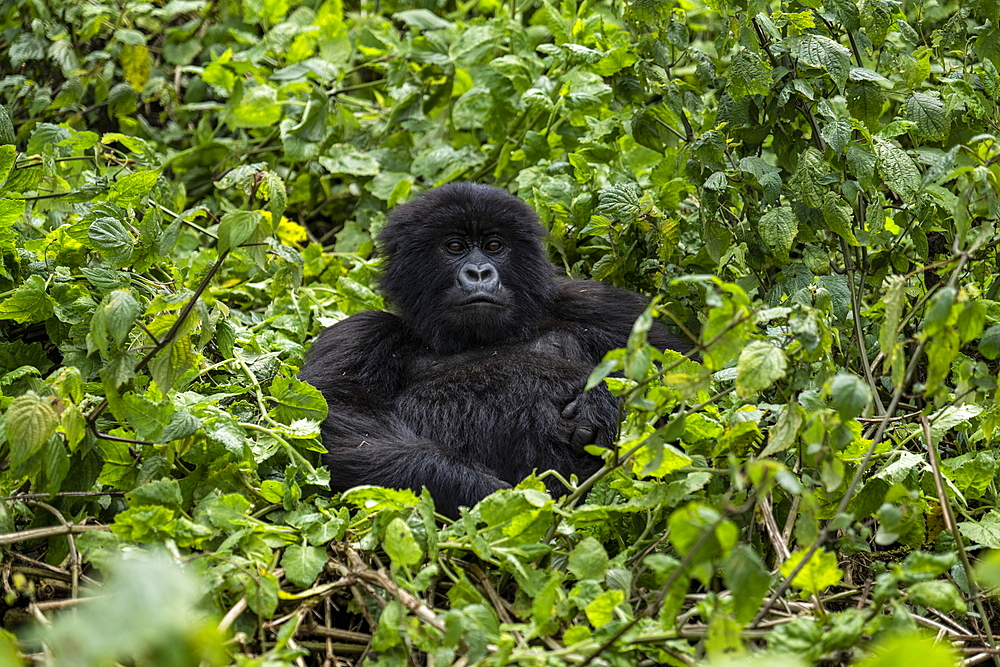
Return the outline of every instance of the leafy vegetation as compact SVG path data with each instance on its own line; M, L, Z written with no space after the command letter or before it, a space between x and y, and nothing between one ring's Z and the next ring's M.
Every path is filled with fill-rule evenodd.
M630 665L716 663L926 665L997 663L997 609L987 594L1000 584L1000 545L996 437L1000 311L997 217L1000 210L1000 5L990 0L863 0L555 2L274 0L90 2L11 0L0 7L0 355L0 566L4 617L0 663L92 664L385 665ZM331 498L319 460L323 397L295 376L310 340L324 325L381 305L371 239L389 208L429 187L460 178L504 186L537 208L549 230L552 259L570 272L654 295L652 311L692 338L692 360L644 346L649 317L639 319L627 349L610 354L591 380L608 383L625 405L621 438L602 471L554 503L536 477L489 497L454 523L436 515L429 495L365 487Z

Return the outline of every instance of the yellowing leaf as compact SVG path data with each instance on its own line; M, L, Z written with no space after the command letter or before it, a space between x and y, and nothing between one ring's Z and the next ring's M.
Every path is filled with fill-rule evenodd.
M791 586L813 593L818 593L840 582L843 575L839 569L835 555L821 548L816 551L802 569L791 582ZM793 553L780 567L781 574L786 577L794 570L808 550L802 549Z
M126 44L122 46L120 58L125 80L136 90L141 91L145 86L149 78L151 69L151 62L148 49L145 45L138 44L134 45Z
M596 628L603 626L613 619L614 609L624 601L624 593L619 590L610 590L601 594L585 607L585 612L590 623Z

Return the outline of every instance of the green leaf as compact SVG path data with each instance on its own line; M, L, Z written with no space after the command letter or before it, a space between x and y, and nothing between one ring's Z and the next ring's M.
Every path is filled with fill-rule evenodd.
M833 378L830 383L831 402L843 421L855 418L860 414L871 399L871 391L868 385L858 377L850 374L840 373Z
M130 506L135 507L145 505L161 506L174 509L180 509L183 503L179 481L171 479L165 479L147 483L125 494Z
M724 519L716 509L698 502L692 502L672 512L668 524L670 541L682 556L686 556L701 540L706 531L712 531L711 535L703 544L692 561L692 573L704 582L711 579L713 571L711 561L717 557L726 558L735 545L739 531L731 521Z
M267 574L255 573L254 576L243 575L245 594L249 608L256 614L263 618L271 618L277 609L279 588L279 582L273 575Z
M399 567L412 567L418 565L423 559L423 551L417 543L409 526L400 518L396 517L389 524L386 529L385 537L383 541L383 547L392 560L393 564Z
M360 151L349 144L334 144L327 149L325 155L318 158L318 162L332 174L341 174L359 176L374 176L380 172L378 161L373 157Z
M772 209L762 216L758 224L761 238L772 252L779 263L787 263L789 259L789 254L794 242L798 229L798 222L791 208L787 206L783 206Z
M922 667L954 667L962 662L949 645L936 641L933 636L925 636L918 634L899 634L889 633L872 648L872 655L857 663L857 667L899 667L905 665L918 665Z
M925 138L931 141L941 140L947 137L949 129L949 119L941 100L926 93L914 92L905 101L903 110L907 119L914 123L918 132Z
M768 443L764 450L759 454L760 458L767 457L785 450L795 442L796 437L804 422L803 410L795 403L790 403L785 405L776 423L768 432Z
M735 547L726 562L724 568L724 583L731 591L734 603L734 614L738 622L745 623L753 619L770 587L771 576L760 557L750 545L740 544Z
M102 253L111 264L117 268L126 266L132 257L135 241L133 237L119 220L111 217L99 217L91 223L88 229L88 238L92 247Z
M911 158L901 149L890 141L881 137L874 137L874 145L879 173L891 189L907 201L912 201L920 190L921 178L916 166Z
M263 217L259 211L235 210L222 215L217 233L218 237L218 249L220 253L234 248L247 241L264 221Z
M821 209L828 229L836 233L850 245L856 247L860 245L851 228L853 219L851 209L843 203L842 198L829 191L824 197Z
M12 402L7 410L5 423L7 439L11 449L11 465L17 467L36 454L55 431L59 421L49 400L29 391Z
M575 546L568 559L568 569L577 579L586 580L603 580L608 568L609 561L607 553L601 544L592 537L587 537Z
M965 521L958 524L961 534L976 544L992 549L1000 549L1000 513L994 510L990 510L977 521Z
M807 34L788 38L787 42L796 56L804 63L811 66L825 69L839 88L843 89L850 71L851 59L849 50L837 42L825 36L813 34Z
M978 348L979 352L985 357L990 360L997 359L1000 355L1000 325L993 325L986 330L980 340ZM0 311L4 305L0 304Z
M824 6L833 10L836 15L840 28L847 31L852 32L858 31L861 27L860 13L857 6L853 0L824 0Z
M286 579L298 586L305 588L311 586L322 571L327 561L326 551L324 547L317 547L293 545L286 548L281 560L281 566L284 570Z
M159 176L159 172L154 170L131 173L120 178L112 185L108 200L115 202L121 206L138 206L145 196L149 194L155 185Z
M135 320L142 312L142 307L128 290L114 290L105 298L95 311L91 324L90 334L94 342L103 353L107 354L109 350L109 343L113 342L116 346L121 346L125 341L134 324Z
M772 84L771 67L757 52L746 49L740 49L733 57L728 73L729 84L727 89L733 99L737 100L748 95L765 95L770 91Z
M767 342L754 340L748 343L740 354L737 366L736 389L738 395L742 397L750 397L770 386L774 381L785 376L787 365L787 359L784 351Z
M320 421L326 418L328 411L327 403L320 391L311 385L296 379L279 376L274 379L271 388L271 395L278 404L271 413L276 420L285 424L289 424L299 419L309 419Z
M642 191L636 183L623 183L600 191L598 195L599 201L598 212L607 218L625 223L631 223L638 219L641 212L640 200L642 196Z
M15 146L8 144L4 145L0 145L0 186L2 186L8 177L15 163L17 152ZM23 210L24 202L20 202ZM0 224L3 224L2 218L0 218Z
M847 108L851 115L865 124L869 129L874 130L878 129L880 120L885 102L885 98L881 89L876 83L868 81L862 81L847 87Z
M840 582L843 575L838 567L836 555L820 547L812 556L791 582L792 586L809 592L813 594L818 594L827 588ZM788 577L809 550L802 549L792 553L789 557L780 567L780 572L784 577Z
M46 282L40 275L31 275L23 284L14 291L12 295L0 302L0 320L13 320L20 324L42 321L52 316L56 301L46 293Z
M237 106L233 108L228 120L232 128L269 128L277 125L282 120L282 107L278 99L277 91L269 85L261 84L248 89L244 93Z

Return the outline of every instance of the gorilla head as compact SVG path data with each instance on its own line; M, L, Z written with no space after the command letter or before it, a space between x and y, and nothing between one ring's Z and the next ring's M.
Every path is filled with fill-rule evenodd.
M547 261L540 241L545 233L534 211L525 203L498 188L474 183L452 183L431 191L393 210L377 241L387 263L379 286L410 327L436 352L446 354L495 343L521 342L536 335L538 322L547 310L555 287L553 266Z

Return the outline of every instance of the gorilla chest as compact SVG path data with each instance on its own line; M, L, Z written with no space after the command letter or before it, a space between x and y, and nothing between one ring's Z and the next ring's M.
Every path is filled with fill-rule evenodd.
M396 398L396 412L416 433L460 451L502 450L509 456L515 449L536 451L551 442L565 439L571 430L562 415L565 406L581 393L593 367L571 335L552 333L522 344L483 349L450 355L436 355L429 352L413 356L408 364L405 388ZM618 420L616 404L602 387L590 394L603 396L604 400L593 401L601 423Z

